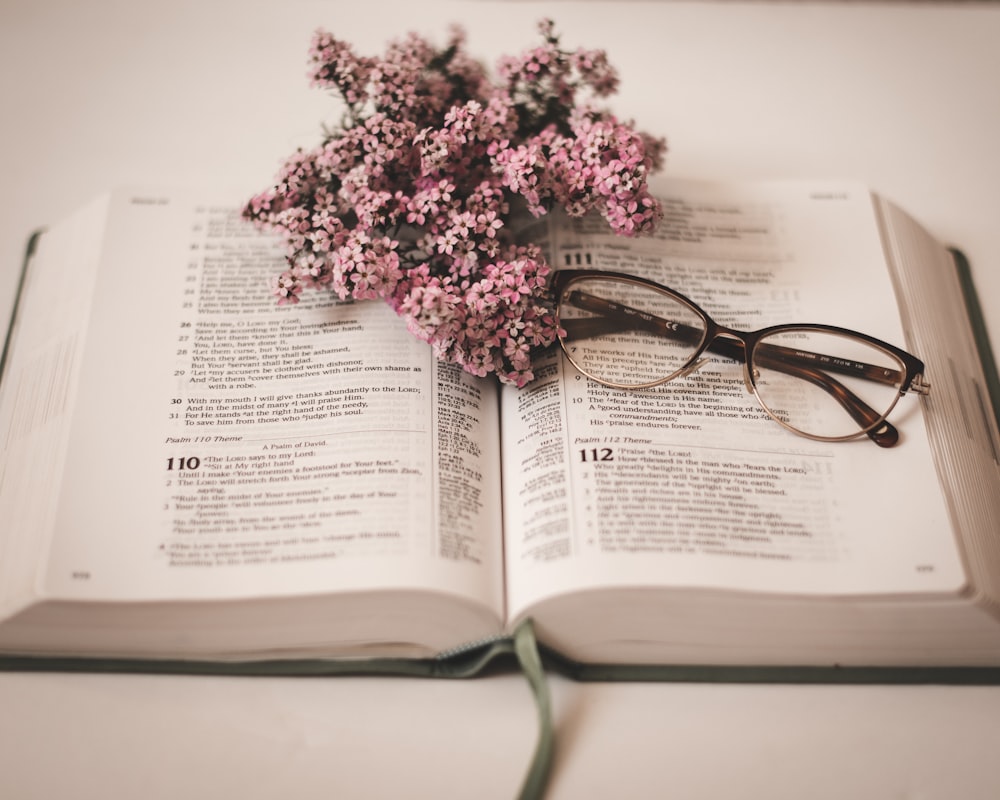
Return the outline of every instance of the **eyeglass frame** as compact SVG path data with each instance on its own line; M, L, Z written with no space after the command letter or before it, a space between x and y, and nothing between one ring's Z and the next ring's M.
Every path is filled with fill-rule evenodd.
M910 392L922 395L929 394L930 384L924 380L925 365L921 359L896 346L860 332L832 325L816 324L779 324L747 332L721 325L694 301L677 291L652 280L622 272L594 269L564 269L554 272L549 281L558 323L560 347L568 359L579 372L603 385L618 389L637 390L652 388L692 374L709 360L702 355L711 352L743 364L743 384L769 416L792 433L817 441L847 441L866 436L881 447L893 447L899 440L898 430L887 419L903 395ZM595 278L629 283L664 294L686 307L702 320L704 328L698 345L682 366L663 378L641 384L620 384L597 377L581 366L569 351L560 309L567 291L575 282ZM786 352L783 346L765 343L764 348L781 348L781 358L793 357L799 364L785 363L783 371L818 386L832 395L861 427L857 432L840 436L822 436L798 429L775 415L759 394L752 365L760 339L785 331L819 332L860 340L896 358L903 366L901 381L888 380L889 375L898 371L799 350ZM886 411L878 413L836 379L813 367L809 362L821 365L823 370L847 374L899 387L896 396ZM659 323L663 334L669 329L676 333L683 325L610 301L600 301L620 308L620 313L654 327ZM596 318L577 318L592 324Z

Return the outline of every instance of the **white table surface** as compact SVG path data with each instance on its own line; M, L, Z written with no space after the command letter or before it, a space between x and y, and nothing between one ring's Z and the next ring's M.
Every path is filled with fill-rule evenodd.
M915 4L488 2L179 2L0 0L0 311L9 309L26 235L112 185L124 183L211 183L254 191L269 183L281 159L296 146L313 144L333 106L305 80L305 55L312 29L325 26L369 54L412 28L442 40L447 22L463 22L473 52L488 60L535 44L535 20L553 16L568 46L605 47L623 76L615 111L670 139L669 175L713 178L856 178L897 201L944 240L961 246L971 259L996 351L1000 346L1000 6ZM469 682L350 678L308 680L0 673L0 798L155 798L512 797L534 745L535 711L524 681L512 673ZM998 795L996 744L1000 739L1000 688L577 684L551 678L558 743L551 798L632 797L719 798L991 798Z

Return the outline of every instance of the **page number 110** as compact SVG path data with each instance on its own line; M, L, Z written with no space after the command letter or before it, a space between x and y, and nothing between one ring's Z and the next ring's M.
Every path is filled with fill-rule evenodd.
M193 471L198 469L200 465L200 458L195 456L187 457L167 458L167 470L170 471L178 470L183 471Z

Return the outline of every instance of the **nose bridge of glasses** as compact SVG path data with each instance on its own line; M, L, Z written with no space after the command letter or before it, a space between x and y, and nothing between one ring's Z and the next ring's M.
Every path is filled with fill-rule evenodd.
M745 337L741 332L720 326L716 327L712 340L708 342L707 350L711 352L743 364L743 379L745 388L750 395L754 393L753 382L748 361L746 356L747 344ZM707 360L703 359L690 367L690 371L694 371Z

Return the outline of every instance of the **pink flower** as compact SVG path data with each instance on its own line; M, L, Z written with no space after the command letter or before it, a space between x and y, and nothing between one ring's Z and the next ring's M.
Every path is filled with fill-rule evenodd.
M603 50L563 51L550 20L540 22L541 45L498 60L496 83L466 51L464 32L454 29L446 46L439 49L415 33L389 43L382 57L364 57L326 31L316 31L309 48L309 77L313 85L336 92L344 106L343 124L328 131L318 147L294 151L282 166L272 187L249 198L243 214L260 228L283 236L289 268L270 281L278 304L296 304L303 289L325 289L347 300L383 299L404 319L411 332L431 345L436 355L476 375L496 374L501 381L522 385L533 379L532 356L553 343L558 332L546 281L549 271L538 247L514 245L509 224L524 214L541 216L558 205L571 215L602 214L612 229L626 237L650 231L663 213L646 188L647 176L662 166L665 144L591 105L591 98L613 95L619 81Z
M302 287L291 272L285 272L271 279L271 292L277 297L279 305L298 303Z

